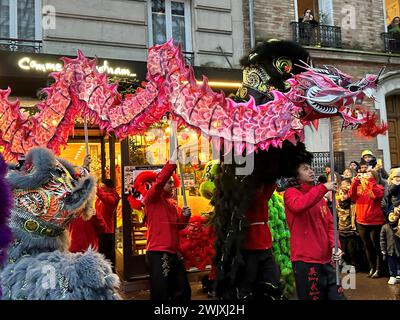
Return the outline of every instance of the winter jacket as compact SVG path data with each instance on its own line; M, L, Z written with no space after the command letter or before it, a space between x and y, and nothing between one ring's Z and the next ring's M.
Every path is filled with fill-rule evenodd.
M334 246L334 231L332 214L328 208L323 197L327 191L326 187L322 184L315 186L305 184L301 184L298 188L292 187L287 190L284 195L285 209L287 220L291 235L290 240L291 261L300 261L308 263L316 263L323 264L330 263L332 254L332 249Z
M356 227L355 218L356 214L355 209L355 205L352 203L350 198L346 200L341 200L337 199L337 205L338 225L339 232L341 236L348 236L356 233Z
M156 181L149 190L144 198L145 212L144 220L148 228L147 237L147 251L162 251L176 254L179 250L179 236L178 231L186 227L191 216L184 216L178 212L177 204L172 200L172 194L167 193L163 188L172 175L176 168L175 164L167 163L157 177Z
M379 178L379 179L378 183L384 186L386 183L386 179L388 179L389 175L383 167L377 170L377 171ZM377 160L376 157L372 157L372 158L368 163L367 161L367 165L372 167L373 169L375 168L377 164ZM361 157L361 162L359 163L362 163L364 161Z
M353 181L349 191L349 194L351 198L356 205L356 219L357 223L365 225L383 225L385 220L381 207L381 203L384 193L384 187L376 183L375 178L369 178L363 189L360 179L356 178Z
M392 184L388 189L388 193L383 199L381 207L386 217L391 211L393 211L393 207L398 206L400 205L400 185L398 185Z
M117 192L113 189L112 191L108 192L99 187L98 186L96 196L97 194L97 199L95 204L96 212L100 217L102 217L106 225L106 229L104 233L114 233L114 219L116 211L120 197Z
M386 223L382 228L381 230L380 237L380 243L381 251L384 252L390 256L395 256L400 257L400 238L395 235L395 230L392 229L394 228L390 223Z
M71 221L68 228L69 228L70 236L71 240L70 244L69 251L74 253L79 252L84 252L91 246L93 250L98 250L99 240L99 235L106 232L107 227L102 217L95 214L90 219L85 221L81 216Z
M268 224L269 215L268 208L268 201L271 197L276 187L276 184L267 184L261 189L263 190L257 192L255 197L251 204L246 213L248 224L249 222L249 227L247 231L245 243L245 249L250 250L261 250L270 249L272 246L272 238L270 230Z

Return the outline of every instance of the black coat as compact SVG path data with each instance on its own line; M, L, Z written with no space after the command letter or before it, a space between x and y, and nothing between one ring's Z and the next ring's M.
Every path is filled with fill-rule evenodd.
M381 207L386 217L393 209L393 207L398 206L400 205L400 185L395 185L393 184L389 187L387 195L383 198Z

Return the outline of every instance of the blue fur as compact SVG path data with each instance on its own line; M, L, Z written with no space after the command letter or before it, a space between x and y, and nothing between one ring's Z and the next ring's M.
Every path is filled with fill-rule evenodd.
M19 300L24 299L33 300L117 300L121 298L117 294L120 283L118 276L114 274L108 261L100 254L90 249L84 253L70 253L64 250L68 247L68 232L56 238L36 236L14 228L14 242L9 249L9 261L0 274L0 281L3 291L3 300ZM55 288L49 288L43 287L43 283L48 283L49 277L46 272L50 268L55 271ZM63 290L59 283L61 275L69 280L68 290Z

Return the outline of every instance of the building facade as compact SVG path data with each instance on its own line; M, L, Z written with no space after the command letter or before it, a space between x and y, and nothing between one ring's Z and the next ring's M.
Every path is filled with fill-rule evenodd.
M163 43L171 38L181 45L183 50L193 61L195 65L230 68L238 65L239 59L243 53L243 17L241 3L233 0L222 0L218 1L204 0L75 0L68 1L55 0L1 0L0 5L0 37L5 44L5 39L20 39L19 44L35 46L34 40L42 53L74 55L79 48L85 55L126 60L145 61L147 56L147 49L154 44Z
M304 45L309 51L313 59L314 65L334 65L346 73L353 75L355 79L360 78L369 73L378 73L382 67L386 67L386 73L380 81L375 101L365 101L366 108L372 111L377 112L381 120L388 123L389 130L387 135L368 140L357 136L354 132L341 129L341 121L337 119L333 120L334 140L334 151L344 153L344 161L347 165L352 160L360 160L361 152L365 149L371 149L377 157L382 159L386 170L400 164L399 145L400 128L397 108L400 99L397 93L400 88L400 46L396 36L390 33L390 24L393 18L400 15L399 1L377 0L366 1L328 0L254 0L253 24L255 32L255 41L261 41L268 38L291 39ZM309 150L315 152L327 152L329 148L329 124L327 120L322 120L318 132L314 132L308 128L306 132L306 143ZM302 37L299 24L302 20L306 9L311 9L318 24L309 38ZM243 0L244 32L245 48L250 48L250 37L249 0Z

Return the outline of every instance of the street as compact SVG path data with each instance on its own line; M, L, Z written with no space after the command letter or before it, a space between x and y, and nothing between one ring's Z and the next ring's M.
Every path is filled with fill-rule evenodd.
M349 289L345 290L345 294L348 300L400 300L400 284L396 285L387 285L388 278L384 277L376 279L371 279L367 277L367 273L360 272L356 274L356 289ZM127 293L121 293L124 300L147 300L150 298L150 294L149 290L143 290ZM202 291L201 282L191 282L192 294L192 300L209 300L208 296ZM295 295L289 299L292 300L296 300Z

